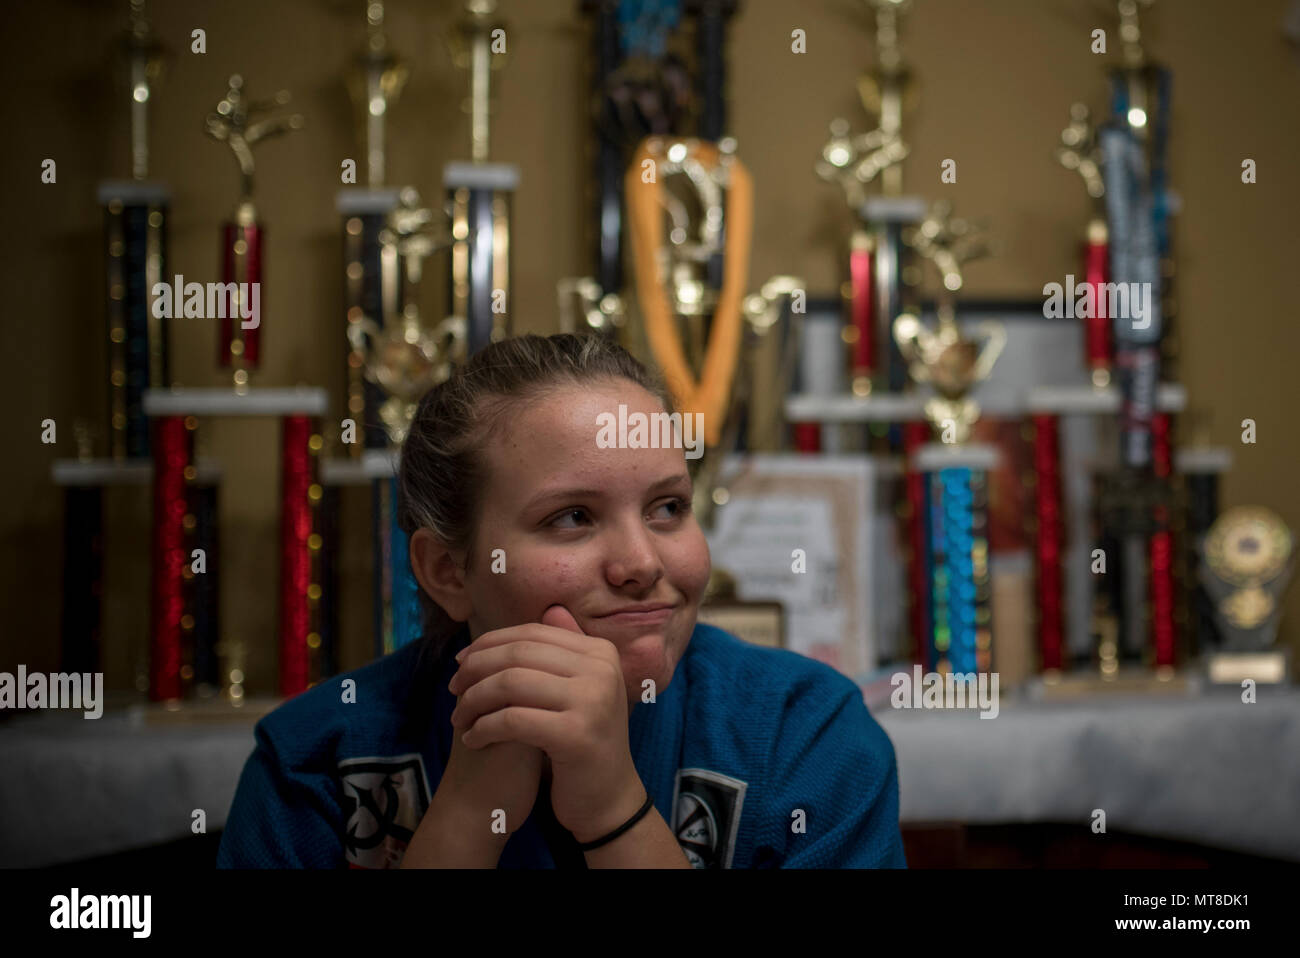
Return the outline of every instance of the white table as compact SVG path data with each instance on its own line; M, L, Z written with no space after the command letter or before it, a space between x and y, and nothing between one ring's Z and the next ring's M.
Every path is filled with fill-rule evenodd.
M969 824L1073 823L1089 834L1093 809L1105 809L1107 830L1176 839L1207 846L1300 861L1300 691L1260 688L1258 704L1244 705L1234 691L1154 698L1113 696L1066 703L1033 702L1004 693L997 719L980 719L976 711L896 710L886 707L873 713L894 742L899 764L902 821L913 822L959 821ZM159 707L106 711L100 720L86 721L78 713L18 713L0 725L0 867L37 867L154 845L190 836L193 809L204 809L209 832L223 827L242 766L253 748L252 725L275 701L250 699L241 715L219 720L205 711L179 717L161 715Z

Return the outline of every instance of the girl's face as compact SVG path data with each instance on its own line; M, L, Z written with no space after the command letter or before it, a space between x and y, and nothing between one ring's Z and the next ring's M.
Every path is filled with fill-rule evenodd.
M598 415L617 414L621 402L629 414L665 412L656 397L628 380L615 379L583 387L565 386L521 407L486 450L490 473L475 541L474 560L464 579L472 610L468 619L471 636L513 625L539 621L548 607L558 603L570 612L584 633L610 640L619 651L630 706L639 701L644 679L653 679L657 695L666 688L691 637L711 566L707 543L691 509L692 487L682 448L632 449L598 447ZM628 606L656 606L662 611L615 615Z

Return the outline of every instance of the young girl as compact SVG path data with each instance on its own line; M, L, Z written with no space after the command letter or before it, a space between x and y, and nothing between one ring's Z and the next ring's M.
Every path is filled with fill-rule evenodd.
M401 455L398 507L426 617L423 638L352 673L321 683L260 720L217 856L220 867L653 867L658 868L905 867L899 829L896 764L891 742L868 712L854 683L826 665L787 651L756 647L695 620L711 567L707 543L691 510L692 488L683 448L605 448L596 441L601 414L672 412L671 401L661 382L621 347L596 337L530 335L490 345L422 399Z

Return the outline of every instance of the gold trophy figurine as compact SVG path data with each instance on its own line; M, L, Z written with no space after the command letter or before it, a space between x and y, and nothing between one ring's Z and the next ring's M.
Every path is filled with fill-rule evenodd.
M1007 340L1002 324L989 321L978 325L979 338L969 338L959 329L955 317L955 295L963 285L962 268L965 262L988 254L989 247L976 228L965 221L950 218L951 206L939 201L907 240L919 254L938 268L942 282L936 298L937 326L931 331L913 313L901 313L893 323L893 334L915 382L932 384L937 394L925 403L925 414L944 443L959 444L967 442L980 413L978 404L967 394L976 384L988 377Z
M1060 134L1061 145L1056 148L1056 159L1064 168L1078 172L1083 180L1090 200L1091 210L1085 234L1085 281L1095 262L1105 263L1108 257L1109 234L1104 205L1105 185L1101 167L1101 151L1088 107L1082 103L1074 103L1070 109L1070 123ZM1111 380L1108 350L1092 340L1100 332L1091 324L1087 328L1088 344L1087 352L1093 384L1099 389L1108 386Z
M241 196L237 218L239 222L252 222L257 218L252 203L254 166L252 147L263 139L301 129L304 121L301 114L266 118L256 122L250 122L251 118L267 111L287 104L290 100L289 92L281 89L272 100L245 102L242 76L232 74L226 95L206 118L206 132L215 140L226 142L233 152L241 170Z
M420 207L417 191L408 187L402 191L400 206L390 214L387 228L380 235L384 261L403 264L400 320L396 306L397 289L383 289L384 323L382 327L367 317L347 327L351 346L363 356L365 378L379 385L390 397L378 410L389 437L396 445L404 440L421 397L430 388L448 377L453 367L464 360L466 339L464 318L447 316L432 333L422 326L417 301L424 259L438 250L452 246L453 238L445 223L438 223L434 211Z
M847 203L854 210L860 209L867 197L867 186L878 177L882 177L882 192L889 197L902 193L902 161L909 155L909 148L902 138L902 121L904 101L913 91L910 74L905 65L899 40L899 21L910 5L910 0L865 0L875 20L876 70L859 78L858 91L865 113L877 118L877 127L864 133L852 135L848 120L837 118L830 125L830 136L815 167L817 174L827 182L839 182L845 191Z
M227 94L206 118L206 131L210 137L231 147L240 168L241 178L240 192L233 218L222 224L222 283L237 286L225 315L232 318L245 307L239 295L247 286L260 290L264 255L265 230L259 222L253 200L254 168L253 147L264 139L299 129L304 125L301 114L267 117L254 122L253 117L289 103L290 94L281 89L271 101L246 101L241 75L230 76ZM249 372L260 367L260 328L223 318L220 333L220 361L222 368L233 369L233 386L238 394L247 394L249 387Z
M381 186L386 180L386 147L385 124L389 108L396 102L408 78L408 68L390 49L384 29L384 4L378 0L365 0L368 36L365 52L359 56L349 79L349 92L358 109L358 116L361 120L360 138L366 145L367 184L373 188Z

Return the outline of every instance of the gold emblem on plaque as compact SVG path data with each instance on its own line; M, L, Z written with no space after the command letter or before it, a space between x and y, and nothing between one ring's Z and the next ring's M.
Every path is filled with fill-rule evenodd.
M1220 601L1219 609L1230 624L1242 629L1254 629L1264 623L1276 609L1275 599L1261 587L1275 580L1286 569L1293 550L1292 534L1275 512L1259 507L1237 507L1226 512L1213 524L1206 538L1205 551L1206 563L1212 573L1224 582L1236 588Z

